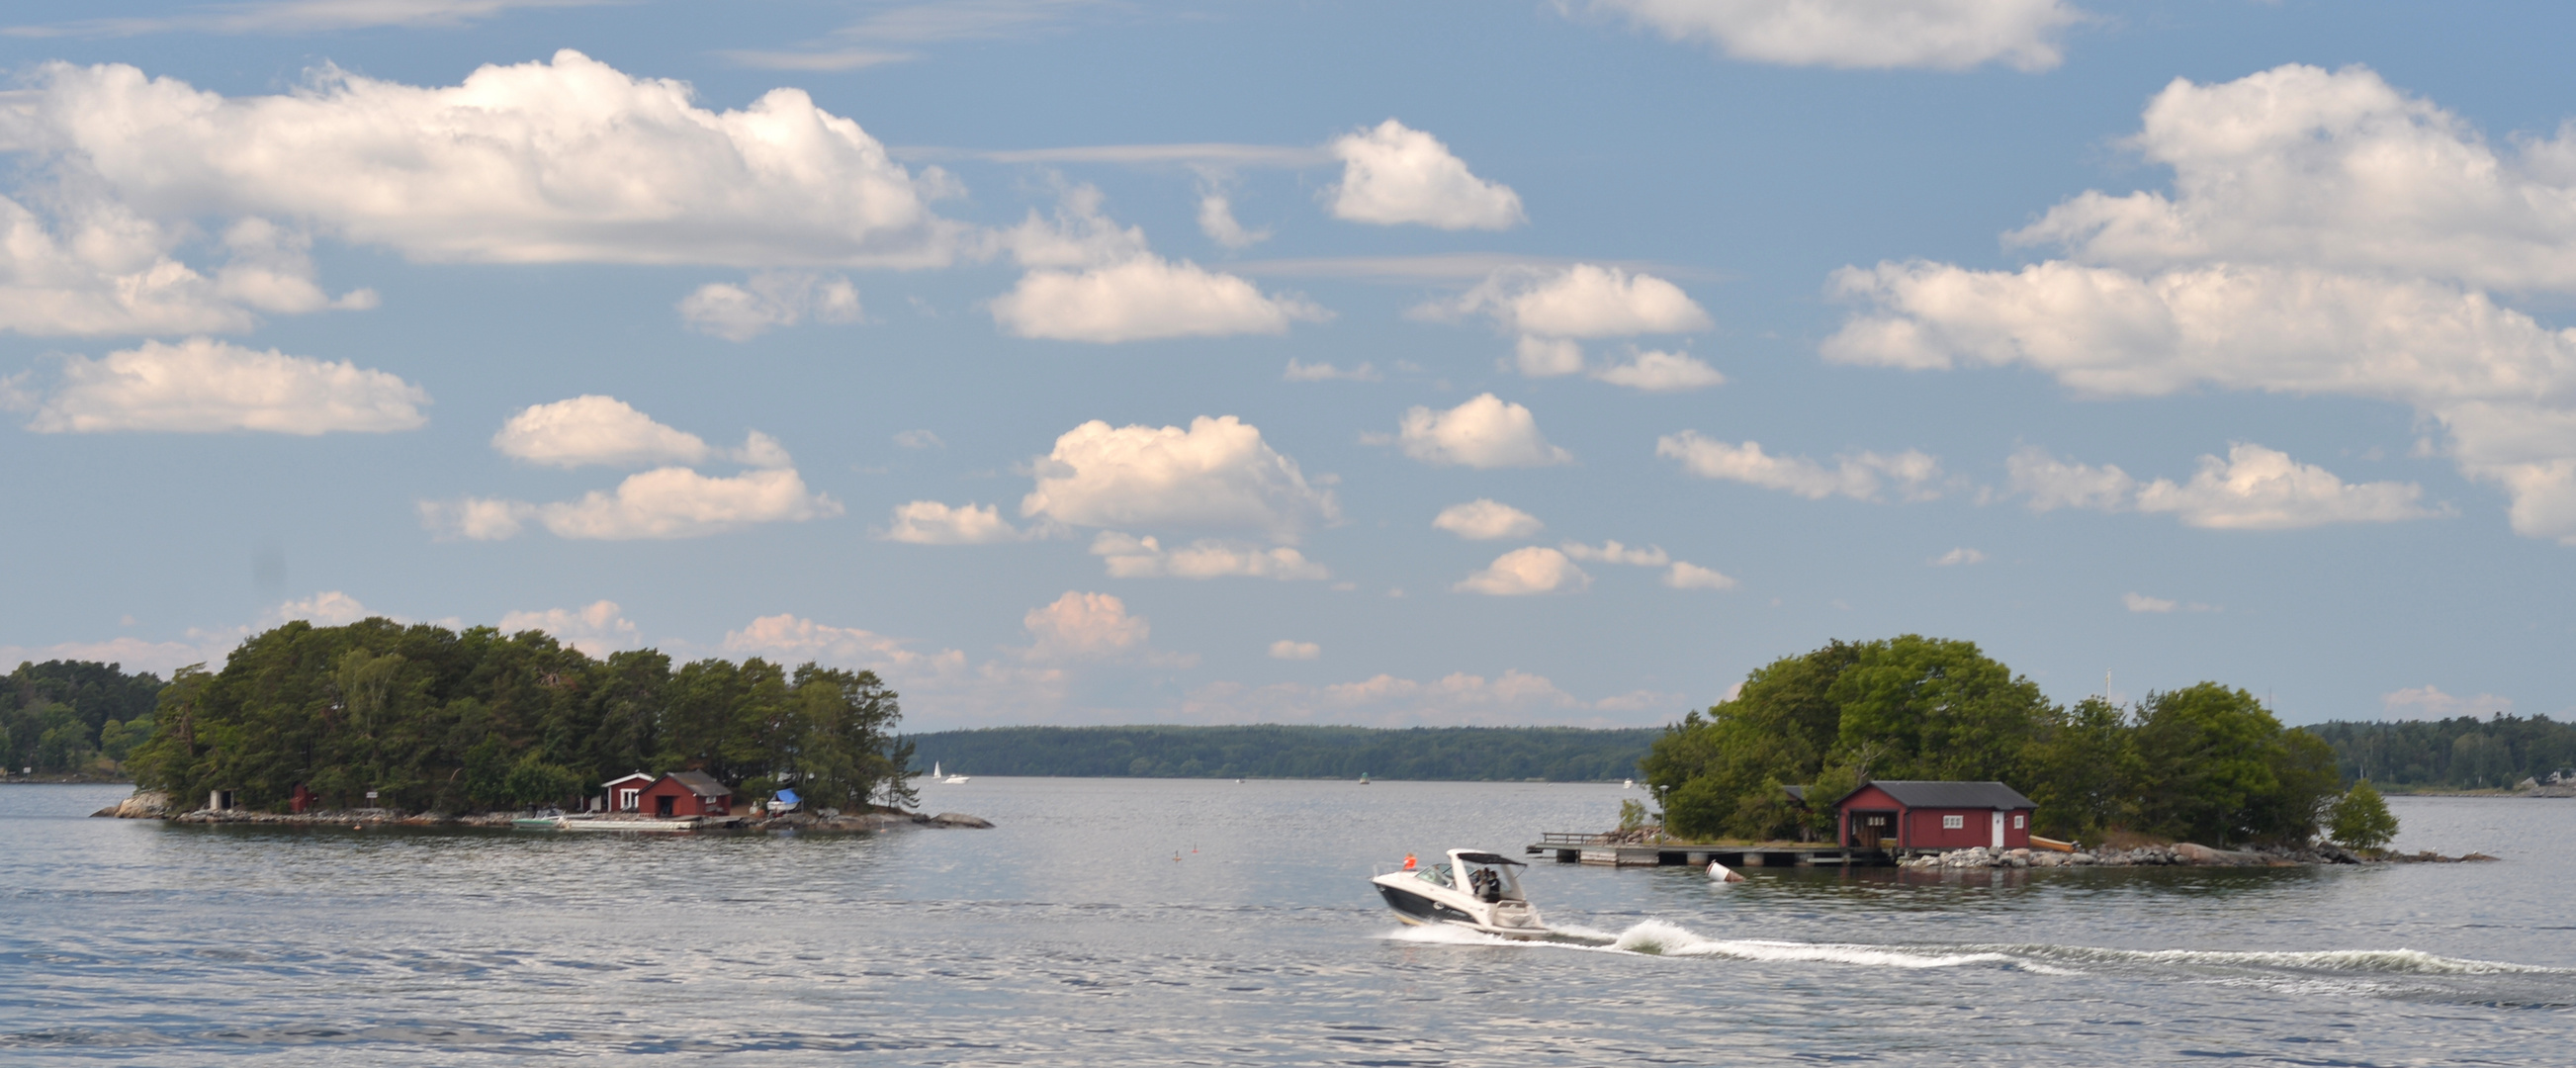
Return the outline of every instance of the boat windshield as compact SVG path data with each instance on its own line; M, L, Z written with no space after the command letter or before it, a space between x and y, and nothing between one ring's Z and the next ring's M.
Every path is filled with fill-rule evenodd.
M1443 863L1434 865L1417 873L1417 877L1443 887L1455 886L1451 876L1451 865Z

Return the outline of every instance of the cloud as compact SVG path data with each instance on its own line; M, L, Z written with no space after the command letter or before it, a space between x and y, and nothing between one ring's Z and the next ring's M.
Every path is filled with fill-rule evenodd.
M2484 693L2465 698L2448 694L2429 684L2419 688L2402 688L2382 696L2385 719L2392 721L2415 720L2438 720L2458 717L2483 718L2491 714L2511 712L2515 702L2510 698Z
M1382 381L1383 377L1368 361L1348 369L1341 369L1330 363L1304 364L1291 357L1282 376L1282 381L1299 382L1345 381L1366 382Z
M692 329L735 342L747 341L775 327L793 326L807 318L823 323L843 324L861 321L863 315L857 292L845 276L796 271L770 271L753 274L741 285L708 282L675 305L685 323Z
M1942 476L1937 459L1916 449L1890 455L1866 451L1837 457L1832 467L1804 457L1777 457L1766 454L1756 441L1733 445L1706 438L1692 430L1658 438L1656 455L1679 460L1687 472L1705 478L1731 480L1770 489L1783 490L1812 500L1837 495L1865 501L1879 501L1882 490L1892 489L1905 501L1927 500L1939 496Z
M1971 548L1957 547L1929 561L1932 566L1961 566L1981 563L1988 558L1984 552Z
M721 477L705 475L685 467L662 467L627 476L613 491L592 491L575 501L540 504L485 498L419 502L418 511L424 527L443 539L501 540L517 536L533 520L560 538L587 540L675 539L709 536L763 523L804 521L841 515L844 506L826 495L809 492L795 468L778 466Z
M1321 648L1317 642L1301 642L1283 639L1269 645L1268 654L1271 658L1286 660L1314 660L1320 658Z
M2174 600L2147 596L2132 591L2123 595L2122 603L2131 613L2154 614L2172 613L2178 610L2192 612L2210 612L2220 610L2215 606L2197 602L2185 604Z
M1031 534L1013 526L999 516L997 506L969 504L955 508L938 501L920 500L896 506L890 525L882 536L883 540L928 545L987 544L1026 540Z
M2576 191L2576 127L2563 127L2556 138L2517 138L2501 152L2458 116L2388 85L2375 71L2356 65L2333 71L2292 63L2230 82L2204 85L2176 78L2150 102L2128 147L2174 173L2173 191L2110 195L2092 190L2051 208L2038 222L2007 236L2016 245L2062 245L2073 260L2144 272L2214 262L2412 276L2501 289L2576 291L2576 213L2565 208Z
M220 668L230 652L253 634L293 620L306 620L321 626L339 626L387 613L374 612L343 591L324 591L303 599L284 602L262 613L258 624L211 628L188 628L180 641L154 641L128 636L93 642L73 641L38 647L0 645L0 662L12 664L29 661L78 660L119 664L131 672L152 672L166 676L179 667L202 663Z
M1426 682L1382 674L1361 681L1317 686L1293 682L1256 687L1232 682L1218 682L1190 691L1173 717L1195 723L1321 723L1383 726L1552 725L1599 727L1642 725L1641 713L1667 718L1684 703L1683 695L1642 690L1588 701L1566 692L1543 676L1509 669L1496 678L1459 672Z
M2334 72L2292 65L2214 86L2175 81L2150 104L2135 147L2174 170L2173 191L2074 197L2011 240L2064 245L2068 256L2015 270L1979 271L1934 262L1888 263L1836 272L1834 289L1867 306L1822 346L1834 361L1924 369L1972 365L2033 367L2086 396L2160 396L2200 387L2370 399L2406 405L2445 432L2436 447L2470 477L2503 488L2516 532L2576 545L2576 330L2552 330L2481 289L2576 292L2576 217L2553 207L2576 195L2576 134L2519 141L2517 153L2498 153L2457 117L2392 89L2366 68Z
M1248 230L1236 219L1232 211L1230 198L1222 192L1212 189L1202 193L1197 220L1203 233L1222 247L1232 250L1239 250L1268 239L1273 234L1270 229Z
M1415 308L1416 316L1439 319L1478 315L1489 317L1504 332L1553 338L1589 338L1697 332L1713 325L1705 310L1676 285L1654 275L1588 262L1553 268L1518 266L1497 269L1460 297Z
M387 372L358 368L348 360L334 362L251 349L198 336L175 344L152 341L93 360L76 355L64 359L57 388L39 399L28 429L45 433L131 431L200 432L247 430L311 436L332 432L390 432L420 428L428 421L420 409L431 402L427 392Z
M1143 655L1149 651L1150 625L1145 617L1129 615L1122 600L1110 594L1068 591L1051 604L1028 610L1022 623L1036 642L1025 654L1035 660L1086 660L1111 659Z
M1515 345L1514 368L1524 376L1533 378L1556 377L1581 373L1585 367L1585 353L1580 343L1569 339L1521 335Z
M1733 578L1714 570L1685 562L1675 561L1662 579L1665 585L1677 589L1724 590L1734 588L1740 584Z
M1480 498L1470 502L1454 505L1442 510L1432 521L1433 527L1469 540L1492 540L1529 537L1544 527L1540 521L1525 511L1488 499Z
M700 437L663 425L614 397L588 394L561 401L530 406L511 416L490 442L503 455L532 464L570 469L589 465L636 466L675 462L693 465L709 458L714 452Z
M2226 459L2205 455L2187 484L2164 479L2142 484L2114 465L2094 466L2058 460L2038 447L2025 447L2007 460L2012 488L2029 496L2028 506L2037 512L2063 507L2176 514L2186 525L2212 529L2277 530L2346 522L2393 522L2445 514L2421 505L2422 488L2407 482L2345 483L2322 467L2298 463L2282 452L2247 443L2235 443Z
M992 301L991 312L1007 333L1026 338L1107 343L1175 338L1285 333L1294 321L1324 321L1330 313L1294 295L1266 295L1240 277L1207 270L1187 261L1172 262L1148 254L1119 264L1080 271L1042 270L1026 273L1012 292Z
M1233 416L1199 417L1188 428L1133 425L1115 428L1100 420L1089 421L1061 435L1048 456L1037 462L1035 488L1021 501L1021 516L1090 527L1172 527L1217 530L1257 530L1288 542L1309 526L1336 521L1339 509L1330 492L1311 487L1294 461L1270 448L1257 429Z
M1561 548L1566 555L1574 560L1653 567L1662 567L1671 561L1668 554L1659 547L1631 548L1611 539L1598 548L1573 541L1564 542Z
M577 501L539 505L535 513L551 533L567 539L627 540L702 537L763 523L803 521L842 514L842 506L825 495L810 493L794 468L754 470L730 477L711 477L686 468L664 467L627 476L613 492L591 491Z
M820 110L802 90L775 89L741 111L716 112L694 106L691 88L676 80L635 78L572 50L544 62L483 66L454 87L414 87L324 67L290 95L229 98L122 64L41 66L12 139L149 213L289 218L358 243L388 247L419 260L522 263L562 262L926 266L948 263L961 227L932 215L926 202L950 186L943 173L910 174L855 122Z
M542 631L594 658L603 658L614 651L637 648L643 645L637 625L623 617L621 607L615 602L603 599L581 609L552 608L540 611L514 611L503 615L497 627L504 634L514 634L528 630Z
M1103 343L1187 337L1285 333L1294 321L1327 321L1331 313L1293 294L1265 294L1241 277L1205 269L1188 261L1171 261L1150 253L1141 229L1120 227L1101 212L1102 196L1094 186L1068 187L1051 221L1033 211L1021 225L997 235L996 242L1028 270L1010 293L993 299L988 308L1001 328L1019 337Z
M788 49L725 50L718 54L741 66L804 71L842 71L921 57L910 48L939 42L1024 37L1062 22L1075 13L1104 6L1097 0L945 0L935 3L899 3L876 6L868 14L819 38Z
M1671 40L1708 43L1730 58L1783 65L1849 68L1919 68L1958 71L1997 61L2024 71L2048 70L2062 62L2058 34L2087 16L2063 0L1914 0L1892 3L1881 0L1589 0L1591 10L1614 12Z
M1507 186L1479 179L1437 137L1408 128L1391 117L1375 128L1345 135L1332 142L1332 151L1344 164L1343 180L1330 190L1330 214L1342 220L1379 225L1419 224L1447 230L1507 229L1526 221L1519 196Z
M1502 401L1488 392L1442 412L1421 405L1408 409L1401 422L1399 440L1406 455L1422 462L1440 465L1460 465L1482 469L1558 465L1572 462L1571 454L1547 442L1537 428L1531 411L1523 405Z
M0 35L23 37L108 37L180 32L238 35L261 34L299 34L379 27L455 27L468 25L514 9L592 6L609 0L268 0L257 2L221 4L168 16L112 17L0 29Z
M1455 584L1452 590L1502 596L1581 591L1589 586L1590 576L1574 565L1562 551L1544 547L1526 547L1508 552L1498 557L1486 568Z
M923 675L952 674L965 668L964 654L953 649L928 655L905 648L905 642L861 629L832 626L786 613L756 618L742 630L728 632L721 645L722 653L735 657L759 655L787 665L814 661L829 666L877 671L889 674L901 672L917 678Z
M313 280L309 236L257 217L239 218L223 229L220 242L227 260L210 275L175 258L196 227L188 221L156 221L109 197L93 180L65 178L37 201L47 214L0 195L0 329L31 335L124 335L246 331L259 323L259 313L300 314L329 309L368 309L377 305L377 293L362 288L332 299ZM12 147L13 131L0 124L0 152Z
M1223 577L1263 577L1281 580L1323 580L1331 577L1327 568L1304 558L1298 550L1283 546L1266 548L1244 542L1204 539L1166 551L1155 537L1138 537L1114 531L1103 531L1096 536L1090 551L1104 558L1109 575L1122 578L1169 577L1204 579Z
M294 620L305 620L320 626L342 626L386 613L371 611L355 598L343 592L334 590L321 592L304 599L286 602L271 610L263 619L270 627ZM399 622L401 617L390 617Z
M894 435L892 440L900 447L913 450L944 448L946 443L935 433L926 429L902 431Z
M1724 375L1700 360L1683 353L1647 351L1636 354L1628 363L1599 368L1591 371L1591 377L1609 383L1648 392L1679 392L1716 386L1725 383Z

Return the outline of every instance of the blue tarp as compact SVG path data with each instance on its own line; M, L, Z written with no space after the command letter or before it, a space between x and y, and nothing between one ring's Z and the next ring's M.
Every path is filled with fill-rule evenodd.
M780 803L792 806L800 803L800 797L792 790L782 789L776 793L775 798Z

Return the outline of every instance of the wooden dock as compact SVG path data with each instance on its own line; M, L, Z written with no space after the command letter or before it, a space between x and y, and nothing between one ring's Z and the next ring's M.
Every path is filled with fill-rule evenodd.
M1825 844L1775 843L1752 845L1728 845L1651 841L1642 843L1618 841L1609 833L1543 832L1541 841L1524 847L1526 855L1552 855L1558 863L1578 863L1611 866L1704 866L1713 860L1732 868L1836 866L1888 866L1895 860L1886 850Z

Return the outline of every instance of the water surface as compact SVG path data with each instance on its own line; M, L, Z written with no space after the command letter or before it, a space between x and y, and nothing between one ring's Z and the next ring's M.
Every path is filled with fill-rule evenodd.
M1538 863L1524 881L1550 921L1617 939L1605 948L1511 945L1399 928L1364 883L1405 854L1473 845L1512 853L1542 830L1593 829L1615 820L1620 789L1602 785L978 779L923 788L927 807L993 818L997 830L914 830L873 837L766 835L650 838L542 833L205 827L83 818L122 788L0 786L0 1056L14 1062L489 1064L569 1054L750 1062L1099 1065L1748 1063L1786 1058L1912 1063L2099 1063L2213 1056L2292 1064L2565 1064L2576 1041L2576 801L2392 798L2408 848L2490 852L2504 863L2264 870L2126 869L1953 873L1768 869L1726 888L1684 869L1616 870Z

